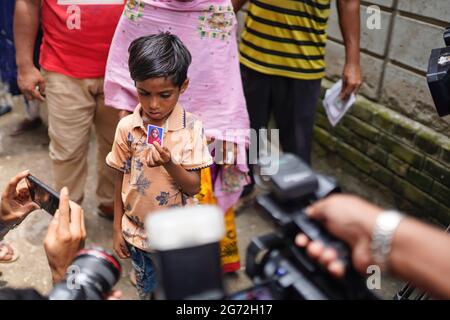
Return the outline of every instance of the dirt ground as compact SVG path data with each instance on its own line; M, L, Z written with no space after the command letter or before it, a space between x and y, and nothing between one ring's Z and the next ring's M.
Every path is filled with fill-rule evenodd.
M6 286L19 287L34 287L42 293L48 293L51 288L51 278L42 243L51 217L45 211L36 211L29 216L19 227L8 234L6 240L13 244L20 253L20 257L16 262L9 264L0 264L0 287ZM16 97L14 111L0 118L0 189L4 188L10 178L24 169L30 169L32 173L51 186L53 180L50 160L48 154L48 136L44 126L34 132L30 132L17 137L9 137L10 133L23 116L23 107L20 99ZM248 201L239 206L237 217L237 233L242 265L241 270L234 274L225 276L225 282L228 292L232 292L249 287L251 282L244 273L245 261L245 250L252 237L272 231L272 225L255 210ZM91 139L89 154L89 173L83 207L85 211L88 238L85 245L98 245L107 249L112 250L112 223L93 214L96 208L95 197L95 186L96 182L95 163L95 140ZM122 291L124 299L137 299L136 289L129 282L129 273L131 266L130 261L121 261L124 271L116 288ZM399 282L383 276L381 295L389 299L400 286ZM330 168L326 161L315 156L314 161L316 167L325 171ZM345 183L352 185L354 189L360 189L356 178L349 177ZM368 193L374 195L369 189ZM379 197L384 198L381 193Z

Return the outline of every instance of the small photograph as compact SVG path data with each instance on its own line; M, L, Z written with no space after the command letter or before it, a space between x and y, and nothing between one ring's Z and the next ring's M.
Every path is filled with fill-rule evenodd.
M161 127L156 126L152 125L148 125L147 136L147 144L153 145L153 142L158 142L162 147L163 145L163 139L164 129Z

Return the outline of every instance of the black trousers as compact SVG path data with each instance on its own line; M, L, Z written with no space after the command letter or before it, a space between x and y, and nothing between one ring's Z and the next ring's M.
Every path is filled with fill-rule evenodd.
M315 80L301 80L285 77L269 75L258 72L241 64L241 73L246 101L250 119L251 128L257 130L267 127L271 113L273 111L275 120L280 131L280 143L284 152L294 153L299 156L308 163L310 163L313 128L316 110L320 93L321 83L321 79Z

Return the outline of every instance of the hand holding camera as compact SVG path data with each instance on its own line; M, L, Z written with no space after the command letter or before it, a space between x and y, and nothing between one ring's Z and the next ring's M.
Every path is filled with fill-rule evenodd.
M56 212L48 228L48 231L44 241L44 245L53 278L53 282L56 283L62 280L68 267L79 250L84 247L84 241L86 237L86 233L83 209L75 203L70 201L68 191L66 187L61 190L59 208Z
M364 273L369 265L373 263L371 255L371 238L377 215L384 210L355 196L345 195L332 195L313 204L305 210L309 217L322 223L327 230L337 237L345 241L352 249L352 262L358 272ZM326 268L332 274L337 277L344 277L345 270L343 265L338 259L338 253L332 248L328 248L321 243L316 241L311 241L306 235L302 234L297 235L295 240L297 245L306 248L311 257L315 259ZM364 215L360 214L364 211Z

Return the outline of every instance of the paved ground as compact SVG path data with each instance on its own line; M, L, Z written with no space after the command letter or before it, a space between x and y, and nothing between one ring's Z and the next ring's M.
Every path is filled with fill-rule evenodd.
M15 245L22 255L17 262L10 264L0 264L0 270L3 274L0 278L0 286L29 287L34 287L44 294L51 289L51 279L43 248L42 243L50 218L45 211L35 211L18 227L5 238ZM48 153L48 140L45 128L14 138L10 138L8 134L23 115L21 103L17 103L14 112L0 118L0 188L2 188L15 173L27 169L47 183L52 185L52 173ZM86 194L83 206L85 210L88 237L86 245L96 244L111 250L112 228L111 223L94 215L95 199L95 143L92 138L89 153L89 176L86 188ZM272 228L271 224L259 215L249 203L243 203L238 210L237 223L238 227L237 231L241 258L245 259L245 249L252 237L269 232ZM237 274L225 276L225 283L230 293L247 287L252 284L241 269ZM130 261L123 261L124 272L117 288L122 290L126 299L137 299L135 290L128 281L128 274L130 270ZM382 294L389 299L398 288L399 283L383 276L382 285ZM314 162L316 167L326 171L333 165L317 157ZM351 189L360 190L361 185L356 178L349 177L347 181ZM373 195L373 191L368 190L368 194ZM378 197L383 198L382 193Z

